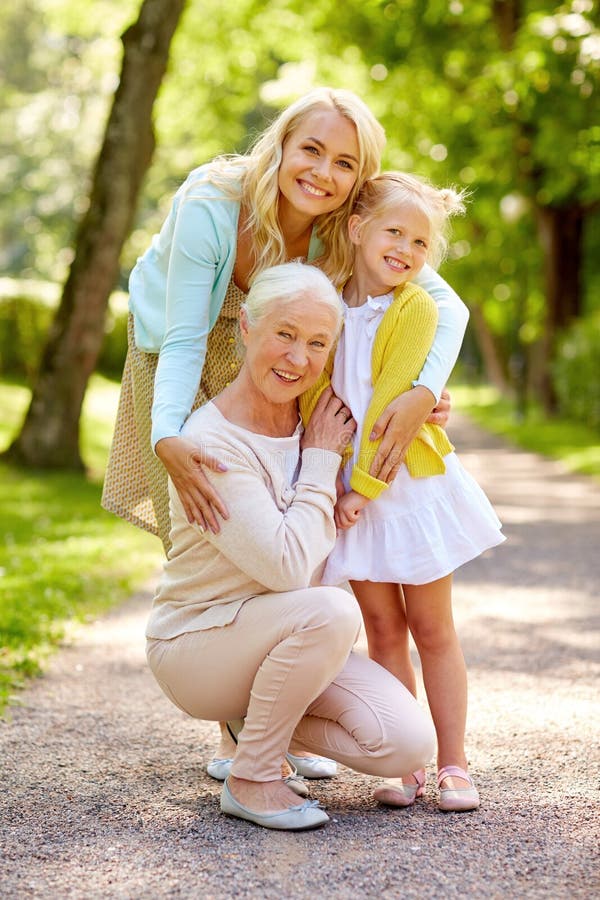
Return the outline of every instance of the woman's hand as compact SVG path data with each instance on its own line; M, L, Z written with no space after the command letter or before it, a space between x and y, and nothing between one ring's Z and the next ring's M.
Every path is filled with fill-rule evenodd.
M338 529L342 530L346 530L353 526L357 522L362 510L368 503L370 499L352 490L339 497L334 510L334 520Z
M205 452L195 444L181 437L172 437L159 440L155 448L156 454L165 467L176 489L188 520L192 524L196 523L204 529L209 528L216 535L220 530L217 513L227 520L229 515L227 508L218 493L210 483L203 471L203 466L217 472L227 471L227 467Z
M442 392L439 402L434 408L426 421L428 423L437 425L445 429L448 422L451 409L451 400L449 392L445 389Z
M370 438L374 441L383 435L382 439L370 469L370 475L389 484L393 481L403 460L409 445L416 436L432 410L435 399L432 393L424 386L417 386L394 399L387 407L374 425Z
M321 394L304 432L301 442L301 449L312 447L328 450L341 454L356 430L356 423L352 416L351 412L333 392L329 386Z

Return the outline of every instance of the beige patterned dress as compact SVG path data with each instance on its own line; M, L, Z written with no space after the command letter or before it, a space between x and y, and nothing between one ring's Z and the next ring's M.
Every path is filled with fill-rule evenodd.
M128 326L128 351L124 369L114 434L105 477L102 499L103 508L160 537L167 553L170 548L169 533L170 529L169 504L166 470L154 453L151 444L151 413L158 354L141 351L135 345L133 330L133 316L130 314ZM208 337L206 356L200 383L193 406L194 410L216 395L238 374L241 364L238 336L239 309L246 296L231 279L219 317Z

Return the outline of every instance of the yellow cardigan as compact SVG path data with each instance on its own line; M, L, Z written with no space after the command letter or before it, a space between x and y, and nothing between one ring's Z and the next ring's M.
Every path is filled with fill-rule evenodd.
M438 312L435 302L423 289L412 283L407 283L396 290L393 301L385 313L375 335L371 359L373 393L363 425L358 461L353 468L350 481L351 488L373 500L388 487L387 483L371 476L369 470L382 439L370 441L369 436L376 421L392 400L410 389L421 370L432 344L437 324ZM454 449L443 428L425 423L409 446L404 460L411 477L427 477L446 472L443 457ZM330 384L335 352L334 347L323 373L316 383L300 397L300 411L305 426L323 390ZM347 448L343 462L351 457L351 448Z

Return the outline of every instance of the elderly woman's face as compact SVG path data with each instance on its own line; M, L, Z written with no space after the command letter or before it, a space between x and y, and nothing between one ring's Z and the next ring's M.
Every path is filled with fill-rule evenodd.
M314 384L322 372L337 335L337 318L334 311L322 302L308 298L285 303L278 307L276 300L272 309L253 327L249 327L243 318L241 324L242 338L246 348L245 364L255 385L266 398L275 403L284 403L294 399Z

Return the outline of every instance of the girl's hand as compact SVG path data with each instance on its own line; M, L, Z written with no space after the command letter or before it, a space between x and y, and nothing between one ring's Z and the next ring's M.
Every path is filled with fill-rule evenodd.
M416 436L432 410L435 399L430 391L422 386L417 386L395 398L376 421L371 434L371 440L375 440L383 435L381 442L370 469L370 475L389 484L393 481L403 460L409 445Z
M203 529L209 528L216 535L220 530L217 513L227 520L230 514L218 493L210 483L203 471L203 466L220 473L227 468L214 457L206 453L195 444L181 437L171 437L159 440L155 448L156 454L164 465L177 491L189 523L199 525Z
M341 454L351 439L356 429L356 423L352 416L351 412L328 386L321 394L304 432L301 442L302 449L313 447L332 451Z
M369 499L355 491L351 490L338 499L334 512L334 520L336 525L339 530L346 530L356 524L362 510L368 503Z
M425 422L437 425L445 429L448 422L451 409L451 400L449 392L445 388L442 392L439 402L434 408Z
M340 468L336 477L336 495L338 501L346 492L342 475Z

